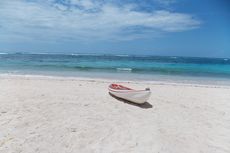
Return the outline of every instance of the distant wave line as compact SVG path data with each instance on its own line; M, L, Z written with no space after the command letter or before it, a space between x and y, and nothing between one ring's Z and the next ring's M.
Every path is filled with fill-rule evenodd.
M132 68L116 68L117 71L124 71L131 72L132 70Z
M128 57L130 55L123 54L125 55L121 54L117 54L119 55L115 55L113 56L124 57Z

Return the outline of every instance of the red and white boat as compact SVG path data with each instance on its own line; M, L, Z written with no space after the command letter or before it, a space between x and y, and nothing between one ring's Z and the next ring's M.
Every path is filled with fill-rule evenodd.
M109 93L116 97L124 99L129 101L132 102L139 104L142 104L146 102L149 98L151 94L151 92L149 88L147 88L144 90L136 90L117 84L110 84L108 90L109 88Z

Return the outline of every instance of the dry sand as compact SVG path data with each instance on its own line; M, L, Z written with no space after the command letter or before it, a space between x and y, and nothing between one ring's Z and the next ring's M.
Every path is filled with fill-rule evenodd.
M107 88L110 83L120 81L93 79L71 78L31 76L0 75L0 153L230 153L230 86L225 86L165 83L157 82L123 82L122 84L135 88L141 88L150 87L152 91L152 95L147 103L141 107L119 101L108 94Z

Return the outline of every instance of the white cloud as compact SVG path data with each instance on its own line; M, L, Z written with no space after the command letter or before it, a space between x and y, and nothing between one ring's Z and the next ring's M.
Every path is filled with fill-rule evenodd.
M89 0L70 0L70 4L74 5L78 5L83 7L87 9L91 9L95 7L95 3L93 1Z
M0 41L8 39L6 35L9 37L17 38L22 36L22 38L50 40L91 40L127 40L145 37L154 37L155 32L175 32L193 29L199 27L200 21L194 19L191 15L182 13L171 12L164 10L156 10L151 12L151 13L139 11L135 11L136 5L127 5L119 6L113 3L102 3L102 1L84 0L76 0L64 1L67 3L54 3L54 0L45 1L45 0L36 1L14 0L4 0L0 2L0 28L4 34L0 36ZM130 30L128 32L124 31L128 29Z

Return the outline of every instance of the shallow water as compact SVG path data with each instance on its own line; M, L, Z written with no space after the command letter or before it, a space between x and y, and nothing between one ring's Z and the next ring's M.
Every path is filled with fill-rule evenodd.
M159 80L157 79L166 80L208 80L230 80L230 59L225 58L207 58L187 57L143 56L121 55L112 55L80 54L35 54L16 53L12 54L0 54L0 73L27 74L33 74L71 76L104 77L108 78L129 79L152 80Z

